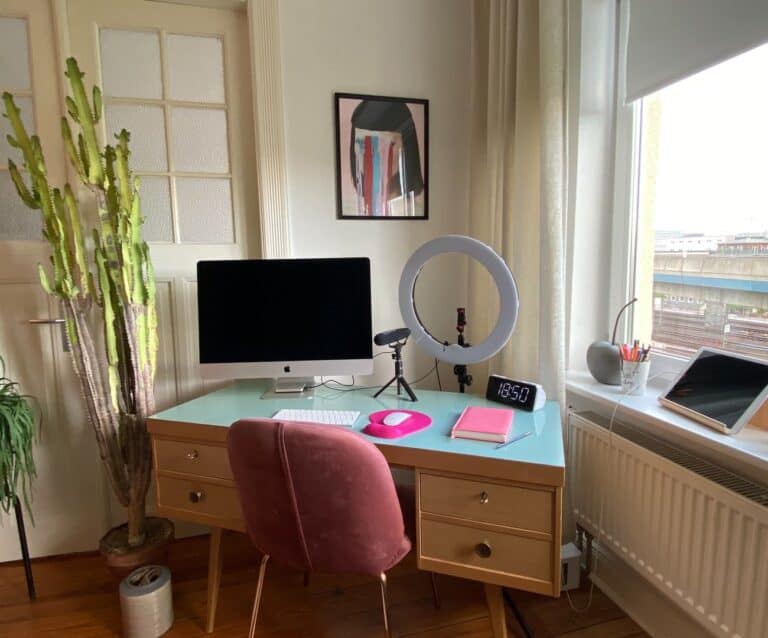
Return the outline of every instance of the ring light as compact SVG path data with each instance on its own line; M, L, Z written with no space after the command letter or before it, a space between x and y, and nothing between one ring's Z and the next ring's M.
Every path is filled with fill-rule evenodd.
M416 250L406 264L401 276L399 288L399 303L402 316L406 325L411 331L411 338L435 358L453 364L472 364L487 360L501 350L511 336L518 316L519 300L517 286L511 271L502 258L490 247L476 239L459 235L449 235L429 241ZM500 302L499 315L495 326L486 339L476 346L464 347L457 344L445 345L434 338L421 323L415 305L414 294L416 281L427 260L444 253L460 253L470 256L482 264L490 273L497 287Z

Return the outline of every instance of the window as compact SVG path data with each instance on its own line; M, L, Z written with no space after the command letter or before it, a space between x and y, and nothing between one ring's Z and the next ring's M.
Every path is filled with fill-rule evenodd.
M768 83L768 46L762 46L676 83L644 98L634 113L640 120L636 207L637 216L634 284L637 298L633 328L634 336L652 344L657 351L687 357L700 346L712 346L768 360L768 139Z
M224 71L223 41L219 37L132 30L102 28L100 32L102 74L104 85L106 131L109 139L122 128L136 132L131 139L132 165L140 179L144 212L151 211L146 218L145 235L149 241L172 243L231 243L235 241L234 232Z
M16 106L21 110L21 118L30 134L35 133L33 93L27 19L0 15L0 93L7 91L13 95ZM6 117L0 117L0 212L0 240L39 240L41 236L41 226L38 214L32 214L18 196L7 169L7 158L12 157L18 167L23 170L20 152L10 146L6 136L11 133L10 125ZM0 113L4 113L4 107L0 103Z

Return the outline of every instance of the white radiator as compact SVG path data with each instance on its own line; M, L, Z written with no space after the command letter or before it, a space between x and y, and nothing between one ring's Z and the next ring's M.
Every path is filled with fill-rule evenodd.
M615 423L609 444L608 420L591 413L570 412L568 485L576 522L597 537L603 503L601 541L716 635L731 638L768 638L768 488L749 481L624 424Z

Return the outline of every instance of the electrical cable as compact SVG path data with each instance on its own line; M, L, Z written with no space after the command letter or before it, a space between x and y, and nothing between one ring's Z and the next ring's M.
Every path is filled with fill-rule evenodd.
M534 638L533 634L526 622L519 608L511 596L506 588L502 588L502 594L505 602L512 612L519 626L523 632L526 638Z
M597 534L594 538L593 565L591 571L587 575L590 579L590 585L587 603L583 608L576 607L572 600L570 590L565 592L569 605L574 612L585 613L589 610L592 604L595 585L594 578L597 574L604 517L606 490L602 489L600 497L600 506L598 514ZM629 388L614 405L608 427L608 457L612 465L614 461L614 452L613 431L618 410L626 398L632 397L631 392L641 386L641 382ZM658 373L647 379L648 383L660 377L670 375L676 375L676 372L666 371ZM569 490L569 502L572 508L572 486ZM568 436L570 440L570 426ZM613 468L611 468L611 475L613 475Z
M355 375L350 375L352 380L350 384L343 383L335 379L329 379L327 382L324 378L324 376L320 376L321 382L310 386L306 386L305 390L306 389L312 389L317 388L322 386L329 387L329 389L333 389L328 386L329 383L334 383L341 386L354 389L364 389L362 388L355 388ZM373 359L384 355L391 354L388 352L381 352L373 356ZM370 387L376 387L375 385Z
M443 390L440 376L438 359L435 359L435 369L437 380L439 391Z
M335 379L330 379L327 381L323 380L322 383L327 386L327 384L333 383L340 386L345 387L355 387L355 375L352 375L351 378L352 379L351 383L344 383ZM323 377L320 378L323 379Z
M333 379L317 384L323 386L332 391L339 392L351 392L372 389L379 387L378 385L366 386L356 386L352 384L344 384ZM336 384L334 386L329 384Z
M365 390L378 388L380 385L364 386L354 386L354 376L353 379L353 384L345 384L332 379L325 381L321 378L321 383L312 386L308 386L308 388L315 388L320 386L324 386L330 390L340 392L348 392ZM438 365L439 361L435 358L435 365L425 374L414 381L410 381L407 383L414 385L422 381L437 371L439 377ZM333 383L340 387L332 387L327 384ZM385 352L380 354L390 354Z
M425 374L421 377L417 379L414 381L410 381L407 383L414 385L422 381L428 377L436 371L438 367L438 361L439 360L435 359L435 363L433 367Z

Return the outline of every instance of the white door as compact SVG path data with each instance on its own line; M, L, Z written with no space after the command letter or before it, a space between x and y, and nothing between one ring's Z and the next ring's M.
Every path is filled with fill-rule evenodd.
M247 17L244 9L213 9L170 3L135 0L71 0L67 1L71 54L78 59L87 86L97 81L104 91L103 139L110 140L122 127L131 131L132 167L141 178L141 192L146 234L157 277L160 350L156 386L157 408L163 409L211 388L198 374L196 268L197 260L258 257L259 245L257 199ZM113 520L119 522L123 515L119 508Z
M132 165L141 179L141 193L146 224L145 230L158 279L158 304L161 328L161 349L156 393L159 410L203 390L197 370L196 298L196 261L258 256L259 237L247 22L245 10L215 9L140 0L68 0L71 50L86 75L86 83L99 82L103 89L105 108L102 132L108 140L123 127L131 131Z
M247 23L244 11L222 10L135 0L74 0L53 3L48 0L0 0L0 89L12 92L44 145L51 180L63 184L68 174L59 132L64 57L76 56L89 84L98 82L105 91L104 140L122 126L132 131L133 165L141 176L146 232L157 274L160 345L156 389L158 410L206 390L197 372L196 295L195 267L198 260L258 256L259 242ZM5 142L5 119L0 121L0 354L8 362L8 374L21 381L23 390L40 398L44 413L43 436L36 452L38 467L33 506L37 527L27 529L33 556L95 549L99 538L109 527L126 519L107 486L92 431L86 420L69 358L63 349L58 325L28 323L28 319L55 319L58 315L57 303L46 296L38 283L37 264L48 262L48 245L40 240L39 214L20 205L7 173L5 158L12 151ZM0 562L20 558L13 516L0 516Z
M18 152L7 143L8 121L0 117L0 356L6 361L6 374L20 383L22 392L35 396L42 410L42 428L40 441L35 450L38 476L33 485L33 512L36 525L26 522L32 556L93 549L108 520L105 507L106 497L96 444L83 412L68 356L63 350L60 328L57 324L31 324L30 319L54 320L58 314L57 304L44 293L37 277L37 263L47 263L49 253L47 244L41 240L40 212L27 209L18 198L7 171L7 158L12 157L18 166L22 164ZM59 135L60 99L51 3L46 0L0 0L0 91L11 91L29 129L40 135L52 180L60 183L65 175L63 146ZM0 515L0 561L19 560L20 553L14 516Z

